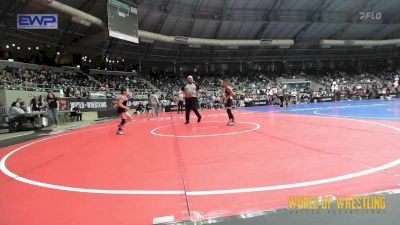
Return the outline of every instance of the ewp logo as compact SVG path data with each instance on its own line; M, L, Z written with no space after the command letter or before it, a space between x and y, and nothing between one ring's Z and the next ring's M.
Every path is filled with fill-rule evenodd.
M58 29L58 15L56 14L18 14L17 24L17 28L20 29Z

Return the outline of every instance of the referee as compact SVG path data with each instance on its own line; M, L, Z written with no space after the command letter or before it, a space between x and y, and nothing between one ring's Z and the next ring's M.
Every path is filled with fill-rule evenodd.
M193 110L196 115L198 119L199 124L201 120L201 116L197 109L198 102L197 98L200 92L200 87L193 83L193 79L192 75L187 77L188 84L187 84L181 88L184 94L185 98L186 121L185 124L189 124L191 110Z

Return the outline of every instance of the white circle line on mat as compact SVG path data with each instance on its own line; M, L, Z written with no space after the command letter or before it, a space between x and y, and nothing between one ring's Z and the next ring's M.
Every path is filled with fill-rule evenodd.
M375 119L380 120L378 119L383 120L400 120L400 118L393 118L377 117L370 117L354 116L349 116L339 115L335 115L322 113L318 112L321 110L316 110L312 112L315 113L313 114L319 115L331 117L346 118L363 119Z
M250 132L258 129L261 127L260 125L255 123L249 122L237 122L237 124L250 124L255 126L254 128L245 130L243 131L232 132L216 134L212 134L196 135L180 135L166 134L162 134L156 133L157 130L168 127L175 126L179 126L177 125L170 125L162 126L155 128L150 131L150 133L157 136L168 137L187 138L207 137L225 136L229 135L233 135ZM223 121L208 121L203 123L217 122L220 123L227 123ZM186 125L181 125L184 126Z

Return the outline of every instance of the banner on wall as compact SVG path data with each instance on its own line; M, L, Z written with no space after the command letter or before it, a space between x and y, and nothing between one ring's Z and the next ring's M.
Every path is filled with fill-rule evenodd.
M76 107L77 107L83 112L87 112L110 111L115 111L117 100L109 99L82 99L64 98L60 98L59 101L59 110L64 111L68 110L72 110ZM128 99L127 106L132 109L136 108L139 104L141 102L144 106L148 103L145 101L137 99Z

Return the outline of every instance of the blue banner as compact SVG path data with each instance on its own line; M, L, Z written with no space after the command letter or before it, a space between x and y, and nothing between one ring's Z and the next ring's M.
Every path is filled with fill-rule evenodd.
M20 29L58 29L58 15L56 14L18 14L17 19L17 28Z

